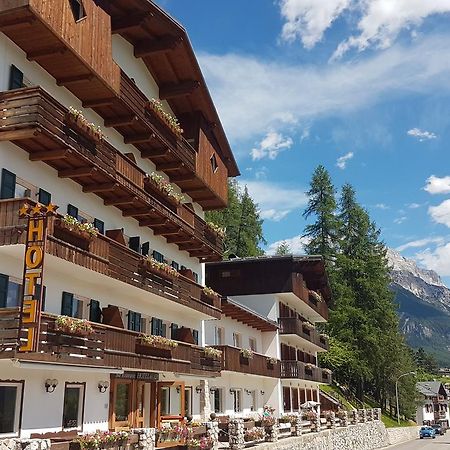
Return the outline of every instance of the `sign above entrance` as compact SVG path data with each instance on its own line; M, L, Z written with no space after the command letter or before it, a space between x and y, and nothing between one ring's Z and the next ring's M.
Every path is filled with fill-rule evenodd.
M158 373L148 372L124 372L123 374L119 374L114 376L116 378L127 379L131 379L145 381L159 381L159 375Z

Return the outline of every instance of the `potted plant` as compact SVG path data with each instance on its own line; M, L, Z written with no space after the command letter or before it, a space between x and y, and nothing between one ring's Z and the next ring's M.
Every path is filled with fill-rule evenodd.
M305 365L305 369L311 371L315 368L314 364L310 363L306 363Z
M145 178L146 186L152 190L158 197L162 195L163 199L175 206L180 205L185 199L184 195L177 192L172 184L166 180L163 176L153 172Z
M188 449L195 450L208 450L212 448L214 443L212 437L208 436L203 436L199 439L196 439L192 438L187 440L186 444L188 448Z
M162 122L175 134L177 138L180 138L184 130L181 127L177 118L164 110L164 106L160 100L152 98L149 102L147 102L145 106L147 110L154 112L161 122Z
M251 349L247 348L244 348L240 350L240 354L243 359L248 361L249 360L253 358L254 354L254 353Z
M202 290L202 295L212 302L213 304L214 302L215 301L220 300L221 297L219 293L215 292L212 288L205 286Z
M321 302L323 301L322 296L320 293L310 289L309 292L309 296L312 297L315 302Z
M94 333L94 329L88 321L84 319L79 319L62 315L64 316L58 316L55 322L55 329L64 333L72 334L77 336L81 336L83 337L88 336Z
M206 222L207 227L208 231L212 232L213 233L220 238L223 239L225 238L226 232L225 228L223 228L214 223L209 221L210 222Z
M170 280L174 278L178 278L179 274L177 270L168 264L163 262L159 262L152 257L148 257L144 260L147 270L165 279Z
M278 360L277 358L273 357L269 357L268 356L267 361L268 366L272 368L277 364Z
M244 438L245 442L257 441L260 440L264 439L265 435L265 433L264 428L255 427L250 429L245 430L244 434Z
M129 433L124 431L120 431L114 432L106 431L102 432L97 430L95 433L91 433L83 435L76 439L76 441L80 446L81 450L94 450L101 449L110 448L114 447L118 445L123 445L127 441L129 437Z
M303 328L309 331L314 330L315 328L315 326L311 323L308 321L304 321L302 325L303 325Z
M66 123L67 123L75 128L80 132L89 138L95 140L93 141L99 142L103 139L103 135L101 127L89 122L84 116L82 112L70 106L69 110L66 114L65 119Z
M60 219L56 220L56 226L66 230L71 233L83 239L87 240L91 240L97 236L99 232L97 228L95 228L93 224L88 222L84 223L80 221L76 218L67 214Z
M223 352L221 350L210 347L205 347L204 350L205 356L208 358L218 360L221 358Z
M171 339L162 336L154 335L149 335L143 334L138 337L142 345L146 346L170 351L178 347L178 343Z

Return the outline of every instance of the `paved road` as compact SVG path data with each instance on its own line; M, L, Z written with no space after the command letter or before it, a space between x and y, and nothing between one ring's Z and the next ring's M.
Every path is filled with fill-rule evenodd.
M444 450L442 449L450 450L450 429L444 436L440 436L434 439L425 438L421 440L419 439L395 446L389 447L389 449L396 450Z

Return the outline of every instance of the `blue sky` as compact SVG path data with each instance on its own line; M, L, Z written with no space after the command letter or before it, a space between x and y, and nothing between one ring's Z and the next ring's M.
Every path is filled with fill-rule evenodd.
M353 183L359 199L382 230L382 236L386 244L417 260L422 266L433 269L450 282L450 133L450 0L229 0L225 1L197 0L160 0L159 4L184 25L188 32L242 172L239 182L246 184L260 207L269 250L279 241L287 240L295 251L301 251L301 236L305 223L301 215L307 200L305 195L312 172L319 163L330 171L337 189L345 182Z

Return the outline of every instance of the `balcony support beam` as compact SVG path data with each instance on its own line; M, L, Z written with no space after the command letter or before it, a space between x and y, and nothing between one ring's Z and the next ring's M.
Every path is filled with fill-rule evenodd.
M93 108L112 105L114 102L115 98L104 98L102 99L95 99L83 101L82 106L85 108Z
M171 153L170 149L166 147L161 147L163 148L152 150L142 150L141 153L142 158L148 158L165 156L170 154Z
M42 48L42 49L27 53L27 59L30 61L35 61L41 58L47 57L50 56L62 55L68 51L67 47L58 46L54 46L52 47Z
M111 25L113 35L114 34L124 32L132 28L138 27L142 25L144 21L154 16L152 13L138 13L136 14L129 15L125 17L116 18L112 18Z
M58 177L61 178L76 178L80 177L89 176L93 174L96 170L96 168L91 166L85 166L87 167L83 167L74 169L70 169L60 170L58 173Z
M57 85L60 86L66 86L81 83L92 81L94 79L94 75L91 73L87 74L85 74L69 77L64 78L57 80Z
M107 119L104 121L105 127L109 128L114 127L122 126L131 125L137 121L138 119L136 115L129 115L131 116L127 116L119 117L111 119Z
M178 227L174 229L170 229L164 228L160 230L155 230L154 233L155 236L163 236L176 235L181 232L181 228Z
M136 197L132 197L131 200L128 196L127 198L117 198L110 200L104 200L104 205L107 206L116 206L127 205L131 205L136 201L139 199Z
M179 83L172 83L163 85L160 87L159 94L161 100L165 100L174 98L179 97L191 95L196 89L200 87L201 83L196 80L186 80Z
M172 171L182 169L185 167L184 163L177 161L173 161L175 162L170 162L157 164L157 170L160 171Z
M146 216L152 213L152 208L148 207L150 208L141 209L143 208L136 209L138 208L127 210L122 212L122 216L125 217L133 217Z
M171 35L167 35L161 37L157 39L147 40L142 41L137 43L134 50L134 56L137 58L141 58L145 57L150 56L157 53L170 51L175 49L182 41L181 36Z
M128 136L124 138L124 143L127 144L132 144L145 143L149 142L155 138L155 135L152 133L149 134L137 135L132 136Z
M139 221L139 225L143 227L157 227L166 225L170 222L169 221L168 219L149 219L145 220Z
M110 182L102 184L94 184L82 187L83 192L88 193L93 193L108 192L113 191L117 186L118 188L118 183Z
M48 161L67 158L66 157L72 152L68 149L56 149L58 150L53 150L31 153L29 156L29 160L32 161Z

